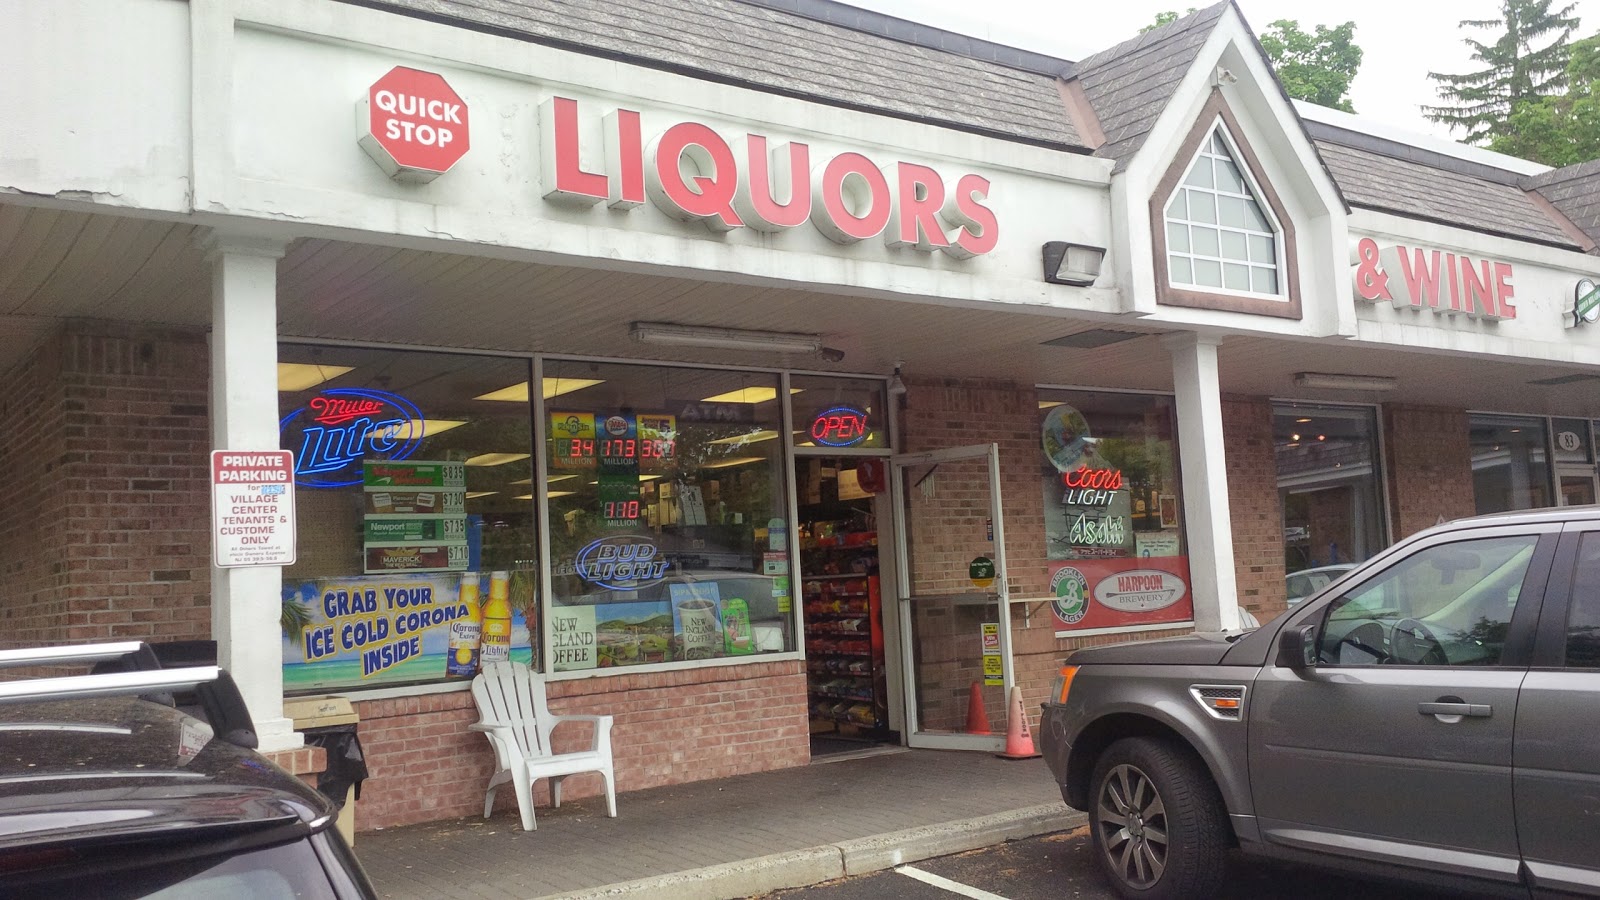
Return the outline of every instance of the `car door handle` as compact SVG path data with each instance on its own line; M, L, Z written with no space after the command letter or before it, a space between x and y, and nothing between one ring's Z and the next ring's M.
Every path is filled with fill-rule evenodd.
M1490 717L1492 713L1492 707L1487 704L1473 704L1457 701L1442 701L1419 703L1418 712L1423 715L1474 717Z

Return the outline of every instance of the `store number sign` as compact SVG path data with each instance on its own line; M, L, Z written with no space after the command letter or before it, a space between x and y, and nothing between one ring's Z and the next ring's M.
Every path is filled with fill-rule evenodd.
M213 451L211 463L213 503L213 534L214 562L219 567L270 566L292 565L296 559L296 528L293 455L287 451Z

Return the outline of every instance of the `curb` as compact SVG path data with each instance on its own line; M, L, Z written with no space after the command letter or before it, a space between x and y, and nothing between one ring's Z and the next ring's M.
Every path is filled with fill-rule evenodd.
M606 900L649 897L653 900L737 900L780 889L802 887L850 876L861 875L933 857L993 846L1005 842L1073 828L1083 823L1086 816L1058 802L930 826L924 826L820 846L538 898L542 900Z

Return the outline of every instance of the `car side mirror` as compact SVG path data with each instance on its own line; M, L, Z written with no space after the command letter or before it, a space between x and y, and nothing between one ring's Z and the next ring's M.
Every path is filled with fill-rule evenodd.
M1304 624L1287 628L1279 635L1277 656L1275 664L1302 674L1316 665L1316 640L1317 626L1313 624Z

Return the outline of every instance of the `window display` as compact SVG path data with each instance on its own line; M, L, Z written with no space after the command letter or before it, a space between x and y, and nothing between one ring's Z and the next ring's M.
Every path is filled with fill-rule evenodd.
M549 498L551 575L550 667L555 672L745 656L795 650L794 608L781 441L783 422L779 375L730 371L553 360L545 362L546 484Z
M1173 410L1171 397L1120 393L1040 390L1040 401L1046 549L1059 634L1127 630L1190 621L1193 607L1182 526Z
M1274 450L1278 488L1283 516L1286 575L1314 569L1321 570L1320 583L1325 584L1340 569L1365 560L1386 546L1376 415L1372 407L1282 403L1274 405ZM1286 581L1287 599L1292 603L1307 595L1319 578Z
M1542 418L1498 416L1474 414L1469 419L1469 430L1476 512L1482 514L1521 509L1538 508L1552 505L1551 474L1547 453L1546 420Z
M888 406L884 396L884 381L876 379L858 379L796 375L791 378L791 398L796 446L811 447L882 449L889 447Z
M285 691L410 684L473 676L481 658L535 659L527 622L537 621L534 507L530 501L532 424L525 392L517 403L490 394L508 383L528 384L527 360L403 351L285 345L280 348L280 446L295 453L299 547L297 564L284 569L282 614Z

